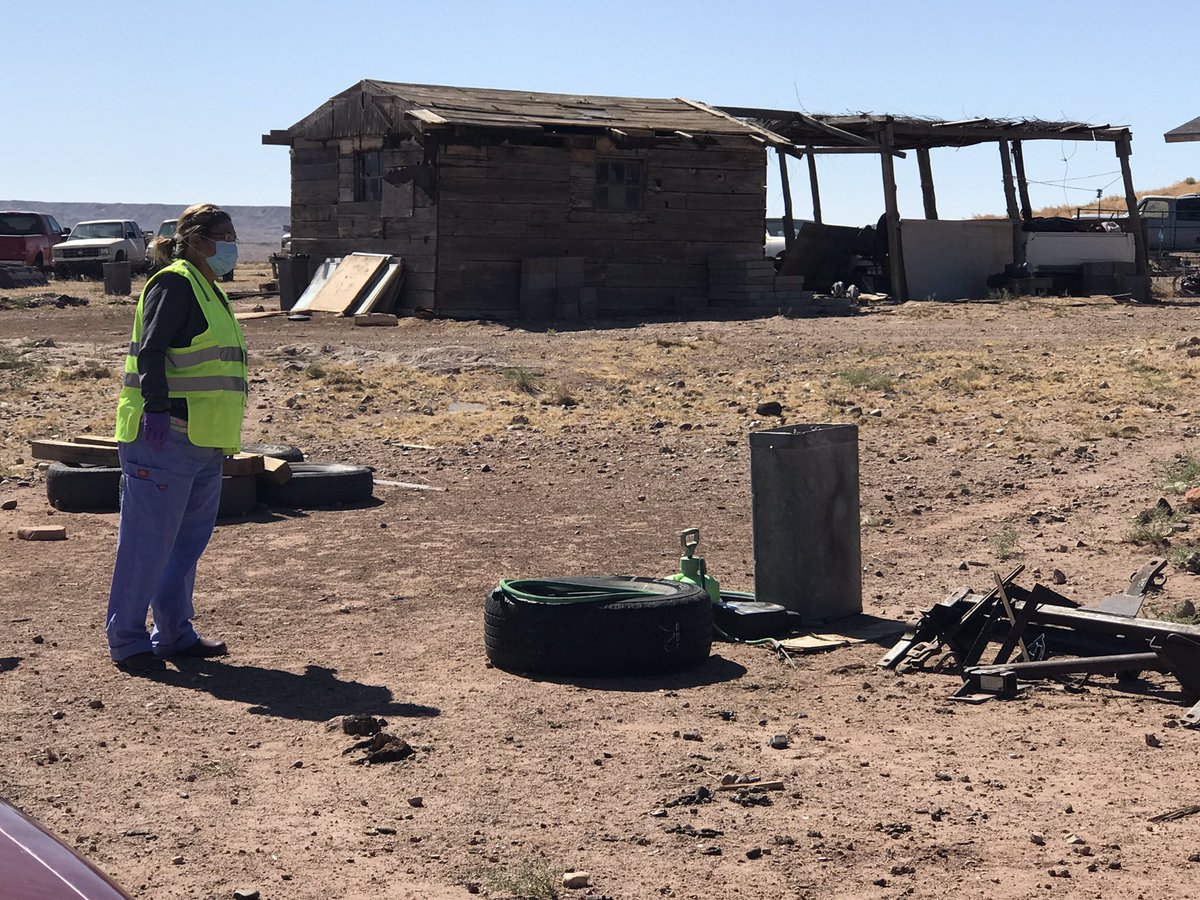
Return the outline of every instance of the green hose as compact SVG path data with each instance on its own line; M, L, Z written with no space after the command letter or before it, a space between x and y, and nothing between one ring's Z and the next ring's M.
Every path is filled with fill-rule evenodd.
M499 589L507 595L519 600L551 604L575 604L599 602L609 602L646 597L660 596L657 592L640 590L611 588L594 585L585 585L547 580L527 579L523 580L500 580Z

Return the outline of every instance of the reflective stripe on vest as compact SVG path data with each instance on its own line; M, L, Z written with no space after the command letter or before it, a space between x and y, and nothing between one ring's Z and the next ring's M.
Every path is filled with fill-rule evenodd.
M241 378L230 376L167 376L167 383L169 392L225 391L245 393L246 389L246 381ZM125 373L124 384L127 387L140 389L141 377L140 373Z
M212 361L221 361L245 363L247 361L245 352L240 348L216 346L194 350L188 350L184 348L169 348L166 354L167 363L176 370ZM136 357L140 351L140 344L131 341L128 355Z

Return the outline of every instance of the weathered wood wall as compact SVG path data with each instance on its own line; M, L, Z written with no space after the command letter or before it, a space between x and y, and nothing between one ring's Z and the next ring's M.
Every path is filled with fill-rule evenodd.
M296 138L292 144L292 251L321 259L357 251L389 253L405 257L406 281L399 300L401 310L422 309L453 317L511 318L518 316L522 259L552 257L583 257L586 284L597 289L599 315L626 315L687 309L706 302L709 256L761 252L765 215L765 151L743 139L728 146L699 147L686 140L660 145L616 146L609 139L588 137L519 139L501 144L496 136L424 147L409 137L367 135L322 140ZM593 204L597 158L643 160L644 207L636 211L596 210ZM383 200L355 202L354 154L380 149L385 179Z
M668 146L618 147L606 138L563 138L558 145L447 143L438 155L438 221L437 312L452 316L514 317L518 314L522 258L584 257L587 285L598 287L599 315L625 315L668 311L703 303L707 289L707 258L713 254L761 252L765 214L765 152L756 146L698 148L685 141ZM643 160L644 209L627 212L593 208L597 158Z
M381 150L384 177L399 181L395 174L422 166L426 150L411 138L370 136L324 140L296 139L292 144L292 252L308 254L315 259L345 255L356 251L388 253L405 258L405 280L398 303L402 309L433 309L435 300L437 247L436 206L433 197L410 179L397 184L384 180L382 200L355 202L355 154L362 151Z

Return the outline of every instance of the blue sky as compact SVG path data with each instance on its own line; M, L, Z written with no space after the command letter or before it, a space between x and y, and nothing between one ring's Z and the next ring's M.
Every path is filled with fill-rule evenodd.
M574 93L693 98L716 104L806 109L811 112L871 111L944 117L1026 116L1131 125L1135 184L1141 191L1200 174L1200 143L1166 145L1162 133L1200 114L1200 98L1184 89L1195 82L1174 29L1191 27L1195 2L1083 0L783 2L528 2L488 3L471 0L421 4L367 0L210 0L192 5L128 0L116 5L59 0L30 14L5 15L8 114L0 135L0 197L27 200L285 205L289 202L287 150L261 145L261 134L289 125L361 78ZM1119 192L1112 144L1027 144L1028 177L1078 187L1033 185L1033 204L1088 203L1098 186ZM1004 211L997 149L988 146L932 154L942 218ZM821 158L820 170L825 221L849 224L872 223L883 210L877 157ZM915 154L898 163L902 214L922 215ZM808 215L807 174L798 166L792 181L798 216ZM778 215L782 202L772 163L767 211Z

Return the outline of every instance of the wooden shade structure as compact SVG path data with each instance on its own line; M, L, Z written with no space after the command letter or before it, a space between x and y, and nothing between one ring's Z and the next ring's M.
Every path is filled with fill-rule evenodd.
M817 199L816 154L877 152L881 161L892 295L907 300L906 284L894 168L896 158L905 158L905 151L915 151L919 167L925 216L929 219L938 218L930 153L932 149L965 147L994 142L999 146L1007 211L1014 225L1014 261L1021 262L1020 225L1031 218L1022 142L1038 140L1112 142L1121 167L1131 228L1134 235L1136 272L1144 277L1148 271L1147 246L1137 209L1130 166L1131 134L1127 127L1029 118L1017 119L976 118L951 121L929 118L871 114L817 115L796 111L726 106L719 109L790 140L792 147L776 147L779 152L809 159L812 188ZM1166 135L1168 140L1200 140L1200 118ZM1170 137L1186 131L1196 137ZM790 197L784 207L790 209Z

